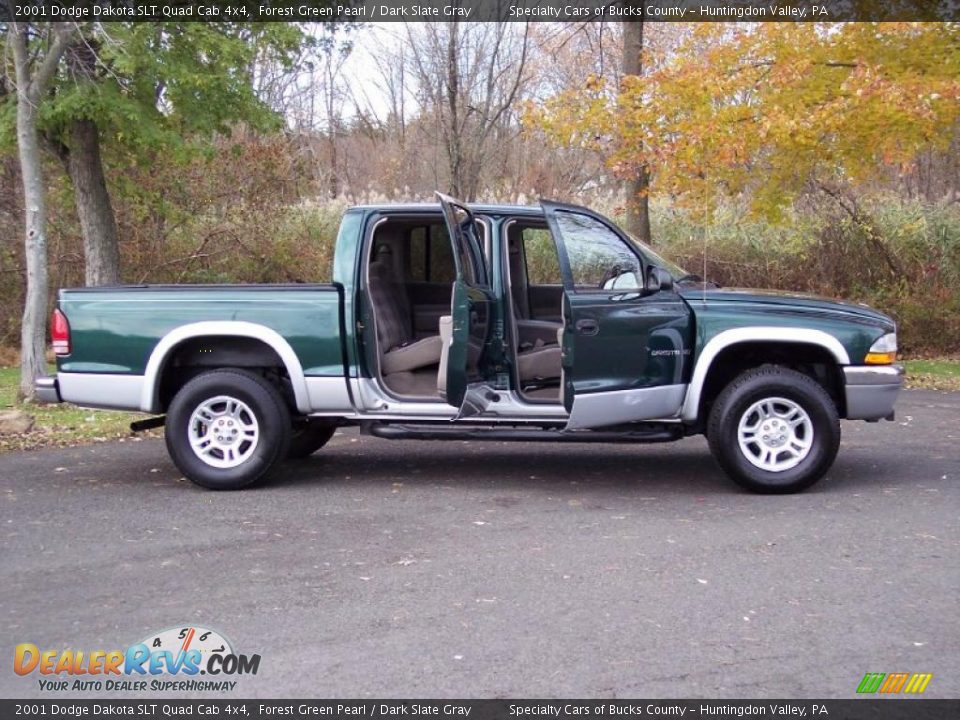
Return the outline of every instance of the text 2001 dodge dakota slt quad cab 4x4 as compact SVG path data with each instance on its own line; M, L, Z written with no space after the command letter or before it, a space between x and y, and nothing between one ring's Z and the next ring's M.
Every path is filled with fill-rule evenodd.
M662 442L704 432L720 466L741 486L759 492L796 492L816 482L831 467L840 443L840 419L890 420L904 370L896 364L896 326L889 317L863 306L800 295L709 287L630 238L609 220L585 208L546 201L535 207L469 205L439 194L441 205L356 206L345 213L336 243L332 285L136 286L61 290L51 326L58 374L36 380L43 400L166 415L142 424L165 424L168 450L183 475L209 489L240 489L258 480L286 457L304 457L324 446L339 425L357 425L374 436L401 439L484 439L541 441Z

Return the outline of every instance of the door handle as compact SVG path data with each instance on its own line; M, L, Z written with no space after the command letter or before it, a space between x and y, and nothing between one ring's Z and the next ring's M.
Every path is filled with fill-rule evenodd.
M576 331L580 334L590 336L597 335L599 331L599 323L594 319L581 319L576 322L575 327Z

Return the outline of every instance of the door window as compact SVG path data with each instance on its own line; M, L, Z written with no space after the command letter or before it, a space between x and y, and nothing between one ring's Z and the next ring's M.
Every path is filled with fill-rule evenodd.
M450 284L455 280L456 273L450 240L445 225L433 224L412 228L409 237L409 271L411 280L417 282L440 283Z
M570 267L574 292L585 292L601 290L640 290L642 286L642 267L638 258L616 232L595 218L585 215L564 211L557 211L556 218Z
M521 232L528 283L532 285L562 285L562 279L556 245L548 230L544 228L524 227Z

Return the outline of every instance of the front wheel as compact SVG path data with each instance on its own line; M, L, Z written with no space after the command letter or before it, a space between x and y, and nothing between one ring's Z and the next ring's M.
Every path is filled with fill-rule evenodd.
M837 410L831 398L820 384L808 376L791 369L769 365L745 372L733 380L716 399L708 419L707 436L712 453L725 472L737 483L750 491L762 493L788 493L801 491L817 482L832 465L839 448L841 433Z
M259 375L243 370L221 369L202 373L185 384L173 399L167 413L165 439L171 458L185 476L198 485L213 490L233 490L247 487L266 475L275 464L286 455L290 440L291 419L285 403L276 389Z

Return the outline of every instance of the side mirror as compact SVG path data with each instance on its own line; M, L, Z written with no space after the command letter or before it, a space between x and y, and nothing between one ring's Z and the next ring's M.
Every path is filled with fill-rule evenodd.
M672 291L673 287L673 277L664 269L657 266L652 266L648 269L645 287L645 291L650 294L660 291Z

